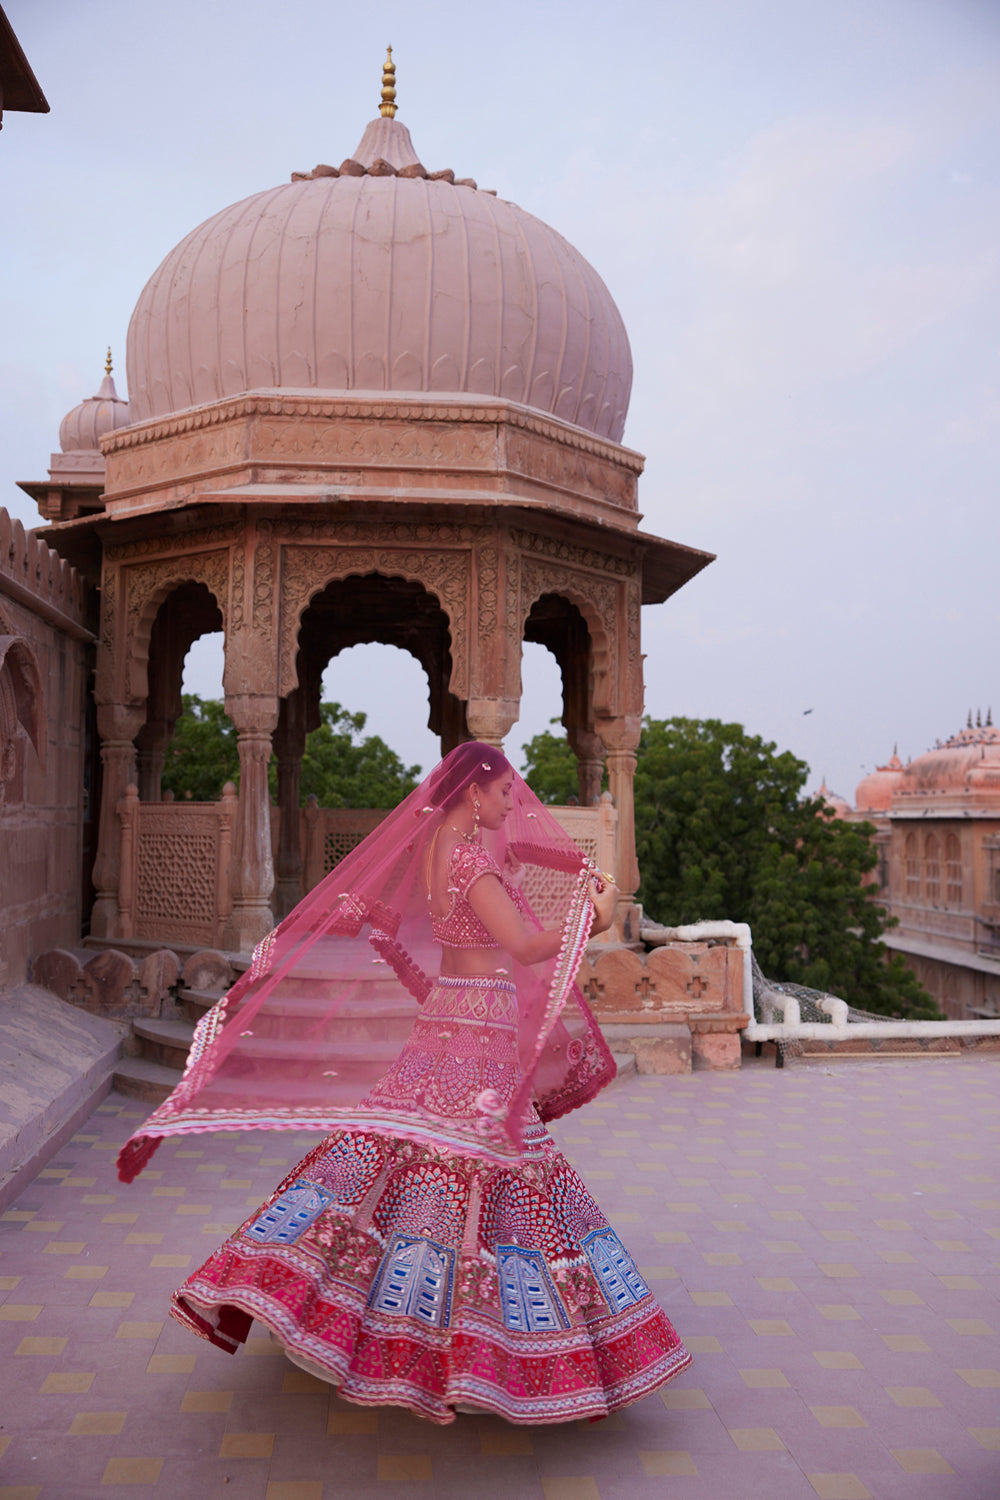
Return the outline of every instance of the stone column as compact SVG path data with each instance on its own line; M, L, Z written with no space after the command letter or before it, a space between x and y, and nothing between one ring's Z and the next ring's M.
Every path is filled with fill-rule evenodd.
M121 849L121 828L118 816L118 805L125 797L128 786L135 781L136 757L134 739L144 720L144 707L127 707L121 704L98 704L97 715L103 769L97 851L93 874L96 896L91 919L91 933L98 938L120 938L118 901Z
M597 733L607 753L607 764L610 792L619 816L617 882L620 892L617 923L626 941L638 941L641 910L635 900L640 878L636 855L634 817L634 775L637 762L636 751L641 733L642 722L640 715L627 715L607 720L597 720Z
M494 745L502 751L504 739L519 717L519 699L475 697L468 700L466 706L466 720L470 738Z
M147 720L140 730L136 740L138 771L138 795L143 802L161 801L162 791L161 784L167 749L173 732L173 724L162 720Z
M578 763L579 797L581 806L591 806L600 801L604 767L604 750L599 736L595 733L578 729L568 731L568 739Z
M226 931L227 947L249 953L274 925L270 904L274 883L274 869L271 844L270 807L267 772L272 750L272 735L278 721L278 699L273 695L226 694L226 710L236 727L240 769L240 787L233 841L232 879L233 909Z
M302 759L306 736L304 689L300 686L281 701L277 727L274 734L273 747L277 762L277 797L280 817L274 902L275 917L279 920L289 913L303 896L303 861L301 845L299 797Z

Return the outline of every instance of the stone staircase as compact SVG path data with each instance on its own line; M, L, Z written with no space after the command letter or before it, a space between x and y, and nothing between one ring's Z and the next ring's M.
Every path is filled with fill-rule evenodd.
M204 951L190 956L181 971L175 1001L166 1001L159 1016L133 1018L131 1039L114 1075L113 1087L121 1093L157 1105L167 1098L180 1080L193 1039L196 1024L209 1009L217 1003L248 965L250 960L243 955Z
M119 1092L155 1105L163 1102L180 1081L198 1021L216 1003L250 963L246 956L204 952L191 956L183 968L175 1002L167 1002L160 1017L133 1017L132 1035L115 1070L113 1085ZM379 981L361 975L368 996L341 1008L337 1018L338 1034L336 1044L330 1044L330 1060L349 1061L352 1051L370 1058L374 1051L384 1051L386 1067L393 1061L413 1022L412 1007L377 997ZM298 976L303 992L282 997L285 1013L314 1025L315 1008L309 1004L309 980L322 978L322 960L318 955L315 973ZM637 1057L625 1044L619 1052L610 1038L619 1078L636 1073ZM295 1041L278 1044L261 1035L259 1047L262 1060L274 1053L275 1045L299 1047Z

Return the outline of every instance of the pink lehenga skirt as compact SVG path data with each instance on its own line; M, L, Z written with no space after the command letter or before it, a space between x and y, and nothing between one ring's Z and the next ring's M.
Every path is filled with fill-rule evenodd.
M516 993L508 981L443 980L434 986L399 1057L366 1101L357 1127L335 1131L300 1162L270 1197L174 1294L171 1313L194 1332L232 1353L245 1339L254 1318L270 1329L291 1360L336 1385L347 1400L364 1404L398 1404L438 1423L453 1422L457 1410L486 1410L523 1425L601 1416L648 1394L687 1367L691 1358L600 1209L533 1111L520 1157L506 1163L488 1146L498 1110L517 1084ZM483 1153L454 1144L469 1122L481 1133Z

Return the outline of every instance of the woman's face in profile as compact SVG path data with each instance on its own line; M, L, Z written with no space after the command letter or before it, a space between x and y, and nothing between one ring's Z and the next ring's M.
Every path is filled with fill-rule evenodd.
M490 830L496 830L501 827L513 808L513 776L508 772L479 787L480 808L479 815L481 826Z

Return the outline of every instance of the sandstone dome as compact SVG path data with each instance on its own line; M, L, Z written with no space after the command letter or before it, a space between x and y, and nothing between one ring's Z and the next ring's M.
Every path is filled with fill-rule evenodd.
M100 438L133 422L128 401L119 397L111 373L111 357L109 349L105 369L105 376L96 395L84 400L67 413L60 424L59 437L61 450L65 454L100 450Z
M889 812L893 794L898 786L905 768L896 751L884 766L880 766L866 776L858 783L855 796L856 807L859 812Z
M909 799L934 799L966 801L975 806L1000 806L1000 729L988 722L984 725L970 725L947 741L909 763L900 779L894 806L901 806Z
M356 152L338 168L322 167L225 208L195 229L169 253L140 294L129 326L127 365L133 423L259 389L468 394L504 398L562 419L618 443L623 435L633 369L624 323L608 290L589 262L557 232L529 213L448 171L428 173L418 160L406 126L393 118L377 118L368 126Z
M851 811L850 804L841 796L827 787L824 779L816 794L817 798L823 801L831 810L836 818L845 818Z

